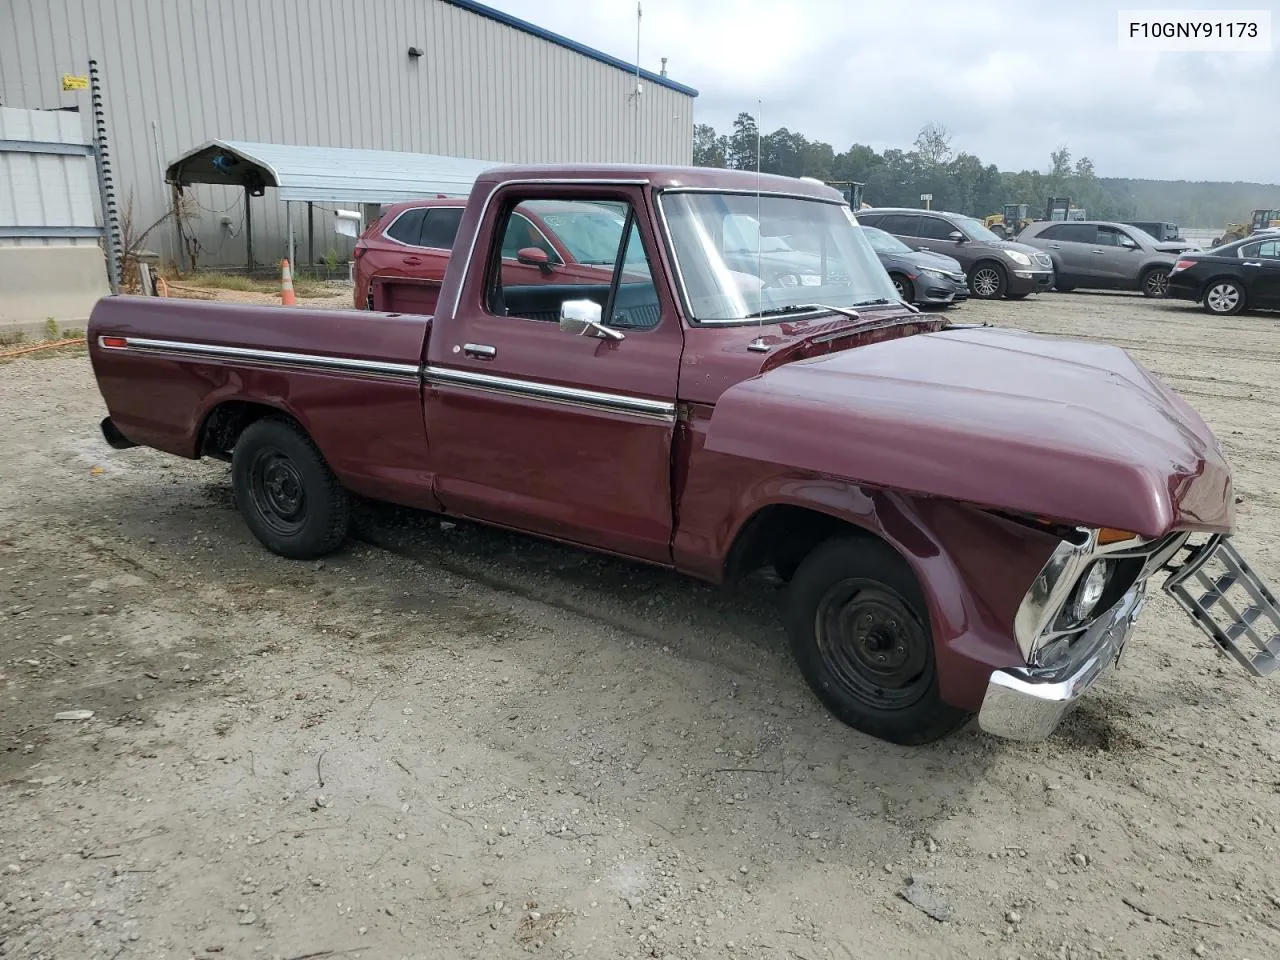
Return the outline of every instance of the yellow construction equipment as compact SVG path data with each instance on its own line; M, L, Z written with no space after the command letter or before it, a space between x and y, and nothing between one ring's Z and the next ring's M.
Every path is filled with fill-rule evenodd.
M1233 242L1258 231L1270 229L1280 229L1280 210L1270 209L1259 209L1252 212L1250 224L1234 223L1228 224L1224 234L1213 241L1214 247Z
M993 214L984 218L985 226L1004 239L1010 239L1015 236L1032 221L1027 204L1005 204L1003 212L999 214Z

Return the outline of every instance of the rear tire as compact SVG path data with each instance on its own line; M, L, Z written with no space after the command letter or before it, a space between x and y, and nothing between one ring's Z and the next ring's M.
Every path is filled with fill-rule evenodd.
M1161 267L1153 267L1145 272L1140 279L1139 284L1144 297L1151 298L1166 298L1169 275L1169 270Z
M236 503L251 532L272 552L291 559L308 560L327 555L340 547L347 535L350 519L350 498L306 433L292 422L272 417L250 423L237 440L232 459L232 478Z
M1203 302L1203 310L1216 316L1230 316L1238 314L1245 309L1246 297L1244 288L1237 281L1229 279L1220 279L1210 282L1206 287Z
M822 542L801 563L789 585L787 627L798 666L814 694L841 722L870 735L896 744L915 745L936 741L964 724L970 715L943 702L939 695L933 640L923 595L911 569L893 549L878 540L843 537Z
M993 261L986 261L976 264L969 278L969 284L972 295L977 299L988 300L998 300L1004 297L1007 289L1007 273L1001 265Z
M897 291L900 298L908 304L914 303L914 289L911 281L901 274L894 272L889 275Z

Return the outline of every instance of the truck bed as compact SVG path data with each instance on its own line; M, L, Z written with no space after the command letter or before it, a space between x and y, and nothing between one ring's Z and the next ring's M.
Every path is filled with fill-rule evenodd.
M423 352L432 321L429 316L229 304L218 302L120 296L101 299L93 310L88 327L90 358L113 424L127 440L193 459L206 452L207 428L222 414L257 416L274 411L296 419L322 450L333 451L330 466L348 488L362 495L434 508L429 489L420 374ZM254 397L252 405L230 397Z

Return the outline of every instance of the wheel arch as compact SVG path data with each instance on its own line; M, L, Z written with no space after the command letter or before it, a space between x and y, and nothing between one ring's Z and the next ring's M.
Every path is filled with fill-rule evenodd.
M197 457L208 457L229 462L235 443L246 428L256 421L271 417L288 421L302 431L315 444L315 439L305 422L284 404L278 404L256 399L234 398L222 398L211 404L202 416L196 436L195 452Z

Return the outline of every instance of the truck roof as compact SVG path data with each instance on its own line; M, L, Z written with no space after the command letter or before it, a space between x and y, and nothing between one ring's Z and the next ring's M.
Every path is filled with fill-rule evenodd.
M841 203L845 202L843 196L835 189L814 181L749 171L690 166L624 164L578 164L570 165L540 164L536 165L507 165L490 168L480 175L479 182L498 184L520 180L583 181L638 181L659 189L683 187L706 189L722 189L754 193L758 189L764 193L779 193Z

